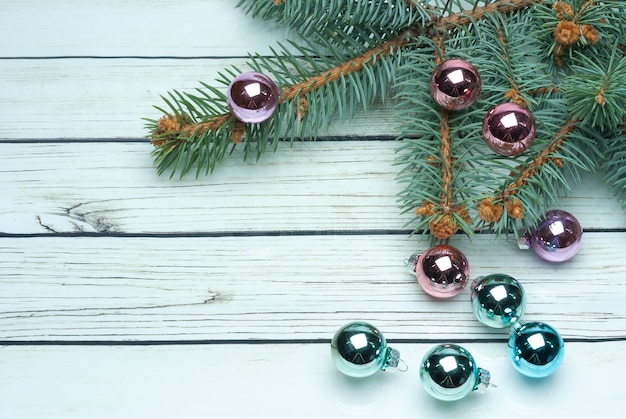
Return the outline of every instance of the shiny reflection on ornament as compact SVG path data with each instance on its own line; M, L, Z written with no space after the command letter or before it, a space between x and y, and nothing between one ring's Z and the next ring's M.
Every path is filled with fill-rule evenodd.
M244 87L245 90L247 95L251 97L255 97L260 95L261 93L261 88L260 83L253 83Z
M495 299L494 300L499 302L507 298L508 294L505 286L501 285L494 287L490 292L491 296Z
M450 270L453 266L451 258L447 256L443 257L442 257L435 261L435 263L439 269L440 270L444 272Z
M546 346L546 342L544 338L541 333L535 333L537 334L532 335L527 338L527 342L532 349L535 350L542 348Z
M550 224L549 228L552 234L556 236L564 233L565 232L565 228L562 222L560 221L556 221L551 224Z
M442 358L439 362L445 372L449 372L454 370L458 368L458 364L456 360L455 356L449 356Z
M448 74L448 79L454 84L458 84L462 82L464 82L465 79L463 70L459 69L454 71L453 71Z
M368 343L367 337L363 334L356 334L358 335L351 336L349 340L356 350L357 349L361 349L367 347Z
M516 113L510 113L501 117L500 122L505 128L509 128L517 126L519 122L515 114Z

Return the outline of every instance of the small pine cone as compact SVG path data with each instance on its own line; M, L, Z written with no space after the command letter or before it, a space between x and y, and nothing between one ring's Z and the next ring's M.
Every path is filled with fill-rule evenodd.
M600 33L594 28L590 25L586 24L582 26L582 35L588 44L594 44L598 42L600 38Z
M242 143L241 142L245 133L245 127L246 127L245 123L238 121L234 124L234 125L231 130L231 141L236 144Z
M564 167L564 164L562 159L560 158L555 158L557 157L553 158L552 157L552 161L557 167L562 168Z
M429 227L430 231L433 236L439 239L447 239L455 234L459 228L458 224L451 215L446 214L429 221Z
M516 219L520 219L523 217L524 213L524 209L520 200L519 199L515 199L512 201L508 201L506 204L506 210L509 217Z
M173 133L180 132L182 128L182 125L179 119L176 115L165 115L157 121L157 129L160 134L166 133Z
M573 15L573 11L572 7L568 4L564 2L560 1L556 1L552 7L552 8L556 13L556 17L560 20L571 18Z
M157 122L157 129L153 131L151 137L151 141L154 147L159 147L166 143L171 136L166 134L174 134L180 132L182 128L182 125L178 117L174 115L163 115Z
M581 31L579 25L572 21L562 20L557 25L554 31L554 39L558 44L566 47L574 45L579 39Z
M479 217L483 220L490 223L497 222L501 219L504 209L502 204L494 204L492 198L484 198L480 203L477 208Z
M426 201L424 201L421 206L416 209L416 215L421 216L431 216L435 214L434 207L435 207L433 203Z

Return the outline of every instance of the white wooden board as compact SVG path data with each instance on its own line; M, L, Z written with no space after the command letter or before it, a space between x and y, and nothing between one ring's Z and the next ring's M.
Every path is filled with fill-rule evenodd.
M482 394L472 394L457 403L440 402L426 395L419 381L418 366L424 354L433 344L394 344L409 365L407 373L382 372L363 380L349 379L335 370L330 360L328 343L279 345L217 345L113 347L102 346L34 347L28 349L18 346L0 348L0 392L3 402L0 417L10 419L39 417L64 419L85 418L220 418L243 417L268 418L447 418L478 418L493 417L523 419L544 418L621 418L623 409L622 376L614 371L626 347L624 341L597 345L586 343L566 344L566 354L561 369L546 381L525 379L514 371L507 358L504 344L466 344L480 366L490 370L495 387Z

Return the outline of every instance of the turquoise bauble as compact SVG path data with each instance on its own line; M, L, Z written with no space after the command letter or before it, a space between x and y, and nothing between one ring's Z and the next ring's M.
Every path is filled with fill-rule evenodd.
M473 356L463 347L453 344L445 344L434 347L424 355L420 369L420 379L425 390L432 396L440 400L449 401L459 400L475 390L481 390L489 386L490 376L488 371L477 367Z
M336 367L343 373L352 377L367 377L381 370L393 367L397 367L400 360L398 351L388 346L382 333L374 325L360 321L346 324L337 331L331 341L331 357Z
M473 312L478 320L489 327L498 328L510 327L517 323L525 311L526 299L524 290L522 286L517 280L510 276L503 274L493 274L480 278L473 282L471 292L471 303Z
M558 332L553 328L545 323L537 322L530 322L523 325L516 325L509 339L509 354L514 367L521 373L529 377L540 378L548 376L556 371L562 362L564 357L564 341Z

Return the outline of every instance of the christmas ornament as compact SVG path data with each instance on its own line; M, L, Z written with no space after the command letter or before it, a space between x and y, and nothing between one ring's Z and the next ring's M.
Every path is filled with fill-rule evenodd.
M467 108L475 102L481 89L481 80L478 71L469 63L459 59L453 59L445 61L436 67L431 77L430 84L430 91L433 98L440 106L448 110L462 110Z
M531 145L534 140L536 131L534 118L529 110L515 103L502 103L490 109L485 117L483 122L482 133L484 140L491 150L503 156L514 156L523 152Z
M277 107L279 98L278 88L274 82L264 74L256 72L246 72L233 79L227 90L227 103L233 115L242 122L247 123L259 123L266 120L271 117Z
M426 293L437 298L450 298L455 296L461 292L467 284L469 277L469 264L466 257L461 251L454 247L449 245L438 245L428 249L420 255L412 255L409 260L413 263L413 270L419 284Z
M246 67L260 69L281 84L280 104L270 123L248 128L243 136L241 123L232 124L234 111L224 112L224 94L207 84L189 93L173 91L164 96L166 104L162 117L146 119L158 174L171 170L183 177L191 171L212 173L232 150L240 149L242 157L259 159L269 150L276 150L279 143L315 138L325 132L334 119L349 120L360 107L371 112L370 104L379 102L393 86L396 105L400 117L397 136L403 144L398 148L399 180L403 185L399 200L402 213L415 210L414 233L429 228L433 236L447 238L461 230L470 236L481 230L498 233L509 232L532 204L558 200L561 192L570 189L572 180L602 167L607 184L616 186L615 194L626 204L623 176L624 122L626 118L620 72L611 71L615 58L616 39L623 39L626 14L616 12L614 2L583 2L582 6L555 2L493 0L478 8L459 1L453 9L448 1L429 4L413 1L338 2L335 8L330 2L278 1L239 0L239 7L260 19L296 28L306 41L271 50L271 54L251 54ZM527 105L541 115L542 144L533 144L533 156L510 162L513 170L503 170L502 160L474 151L475 115L485 116L492 104L505 101ZM521 144L524 136L506 132L521 125L516 113L503 115L489 131L503 130ZM464 215L476 209L467 206L492 201L490 220ZM442 111L436 103L448 109L462 109L474 100L478 92L490 100L474 102L473 111L461 114ZM469 63L455 58L444 62L444 57L468 57L485 68L482 77ZM595 17L576 22L580 7ZM547 34L552 34L554 48L544 49ZM506 8L502 21L492 19ZM227 70L219 78L220 84L232 70ZM470 45L495 45L477 50ZM539 31L517 30L525 28L543 28ZM435 101L423 99L432 92Z
M564 357L564 342L559 333L553 328L545 323L537 322L531 322L520 326L515 327L509 339L509 354L514 367L521 373L529 377L538 378L546 377L556 371L562 362Z
M526 301L525 293L521 284L513 277L503 274L492 274L484 277L478 278L472 283L471 296L471 301L473 313L481 323L493 328L499 328L510 327L517 323L525 311Z
M433 348L425 354L420 367L420 379L425 390L432 396L438 399L448 401L458 400L466 396L473 391L486 389L490 383L490 372L478 367L472 355L463 347L453 344L443 344Z
M583 230L577 219L571 214L562 210L549 210L539 222L536 228L531 229L528 233L524 234L521 244L522 249L529 247L541 258L550 262L563 262L572 258L578 251L581 245L582 240Z
M508 342L510 359L518 372L530 377L545 377L556 371L561 363L564 355L564 343L558 332L553 328L544 323L536 322L527 323L522 325L519 321L525 310L526 299L524 290L520 283L511 276L500 274L494 274L475 280L472 286L471 301L474 314L481 323L494 328L513 327Z
M391 368L396 368L402 371L406 371L406 365L400 358L399 351L387 346L385 337L377 328L366 322L359 321L346 324L336 331L331 342L331 356L336 367L343 373L352 377L365 377L373 374L380 370L385 370Z

